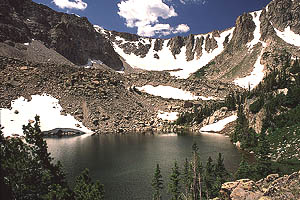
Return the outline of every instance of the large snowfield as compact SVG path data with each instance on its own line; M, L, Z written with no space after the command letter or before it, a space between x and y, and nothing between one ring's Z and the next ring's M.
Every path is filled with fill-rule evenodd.
M218 47L209 53L205 49L205 40L202 46L202 56L198 59L194 58L194 60L190 61L186 61L186 48L184 45L181 49L181 53L175 56L175 59L167 45L169 41L168 39L163 41L163 48L158 52L154 50L154 46L156 39L140 39L140 41L134 42L129 42L138 46L139 42L146 44L151 44L151 48L145 57L143 58L132 53L130 55L125 53L115 42L114 47L117 53L122 56L131 67L138 68L151 71L178 70L179 71L170 72L170 74L179 78L185 79L189 77L193 73L199 69L207 64L224 50L223 42L225 41L226 36L230 35L230 39L231 39L234 28L221 32L220 37L215 37ZM201 35L195 35L195 40L203 35L205 39L207 35L213 38L212 33ZM127 42L123 38L116 36L116 40L123 44ZM156 53L159 57L159 59L153 58ZM194 49L196 44L195 43L193 49Z
M77 121L74 117L68 114L65 116L61 114L62 107L60 106L59 101L51 96L45 94L43 95L32 95L31 102L21 97L11 103L11 109L0 109L1 125L4 127L3 132L5 137L10 136L14 134L23 135L22 126L28 124L29 120L33 120L36 115L40 115L40 123L42 131L47 131L52 130L58 128L62 128L75 129L87 133L92 133L89 129L83 126L81 122Z
M216 98L212 97L208 97L200 96L196 96L191 93L187 91L169 86L164 86L160 85L155 87L151 85L146 85L142 87L137 87L137 89L141 91L155 96L159 96L165 98L169 98L183 100L195 100L199 99L206 100L212 100Z

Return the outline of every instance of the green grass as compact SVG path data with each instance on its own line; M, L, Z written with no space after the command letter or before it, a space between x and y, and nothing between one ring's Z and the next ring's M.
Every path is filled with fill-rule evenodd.
M273 168L279 170L279 174L282 176L283 175L291 174L292 173L300 170L300 160L294 158L294 159L285 160L278 162L273 162L272 165Z
M212 62L210 62L206 65L201 68L194 73L194 75L198 78L203 78L201 77L205 76L205 72L211 65L215 65L216 64L213 60Z
M299 162L299 170L300 168L300 123L299 123L289 127L279 128L278 128L268 135L267 138L269 140L271 148L273 153L272 154L273 159L277 158L277 160L285 162L286 160L297 159Z

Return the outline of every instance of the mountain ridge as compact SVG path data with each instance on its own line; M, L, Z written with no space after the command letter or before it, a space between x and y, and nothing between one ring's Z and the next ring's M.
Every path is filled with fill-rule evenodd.
M178 88L190 92L195 96L213 97L211 99L223 99L232 92L238 92L247 88L253 89L263 79L264 75L274 68L279 68L282 64L277 55L287 51L293 57L300 57L299 47L288 43L281 38L285 34L279 35L275 32L285 33L288 24L291 30L297 29L300 22L296 20L299 0L274 0L266 7L259 11L245 13L237 18L235 27L220 31L214 31L206 34L192 35L184 37L178 36L168 39L145 38L132 34L106 30L99 26L90 24L86 18L57 12L43 5L36 4L30 0L4 0L0 5L1 20L0 25L0 54L4 57L15 57L18 61L10 61L2 60L3 72L9 72L11 65L18 67L14 62L21 63L22 58L28 66L36 63L51 67L58 65L62 67L66 65L75 67L77 71L83 70L83 74L70 70L65 72L72 78L63 77L66 82L49 90L49 95L56 97L61 101L66 101L64 91L74 97L78 95L82 97L82 101L75 102L73 106L81 112L84 108L82 102L87 102L88 110L97 114L77 117L90 128L101 132L143 130L163 130L165 125L169 126L167 121L158 119L158 112L192 112L193 105L204 105L206 101L196 100L188 105L182 100L165 99L141 92L136 88L148 85L156 86L160 85ZM13 76L22 77L23 70L16 71L3 75L2 95L5 100L5 107L9 107L8 103L25 94L18 89L23 82ZM94 69L108 71L112 84L101 84L97 78L89 75ZM274 11L285 7L286 14L290 20L284 25L280 25L283 16ZM37 84L35 90L27 90L29 96L36 93L41 93L41 85ZM39 74L37 82L51 82L47 73L44 78ZM67 104L62 106L64 110L75 114L74 109L68 109ZM116 106L112 107L111 102L125 108L121 112ZM115 70L124 70L125 74L118 74ZM82 88L91 89L90 93L83 92ZM194 130L198 132L201 127L197 126ZM126 114L126 120L119 116ZM138 102L129 100L126 95ZM122 99L117 95L118 91L121 95ZM96 123L97 119L105 119ZM129 118L132 122L128 127ZM95 79L90 83L89 78ZM12 90L13 94L5 90ZM39 17L44 12L44 17ZM120 80L116 84L115 79ZM128 106L129 101L133 105Z

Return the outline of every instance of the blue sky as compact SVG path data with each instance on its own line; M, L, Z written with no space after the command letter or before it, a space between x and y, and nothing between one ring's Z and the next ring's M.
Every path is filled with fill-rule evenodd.
M234 26L236 18L243 13L259 10L266 6L272 0L32 0L36 2L44 4L55 10L68 13L74 13L88 18L91 23L99 25L106 29L138 34L143 36L156 37L160 37L164 38L176 35L182 35L206 33L215 30L222 30Z

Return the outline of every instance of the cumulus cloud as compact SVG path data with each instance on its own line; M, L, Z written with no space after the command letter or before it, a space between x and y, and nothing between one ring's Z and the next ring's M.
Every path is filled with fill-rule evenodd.
M142 27L138 29L138 33L136 34L143 36L148 36L150 37L156 35L161 35L166 36L171 34L184 33L189 31L190 30L189 26L185 24L181 24L179 25L175 28L172 27L168 24L156 24L154 25L147 25Z
M137 0L124 0L117 4L119 9L118 15L126 20L126 26L132 28L137 27L137 33L138 35L151 37L157 34L162 35L168 35L177 31L178 34L177 28L173 28L168 24L160 23L160 20L178 16L173 6L169 6L161 0L143 0L145 1Z
M156 34L161 35L169 35L170 33L171 26L168 24L156 24L154 25L146 25L138 28L138 30L137 34L143 36L148 36L150 37L156 35Z
M87 8L87 3L86 3L81 0L76 0L72 1L66 0L53 0L53 3L60 8L63 9L67 8L68 9L74 9L83 10Z
M186 24L182 24L178 25L176 29L175 28L174 33L184 33L189 31L190 29L188 25Z

